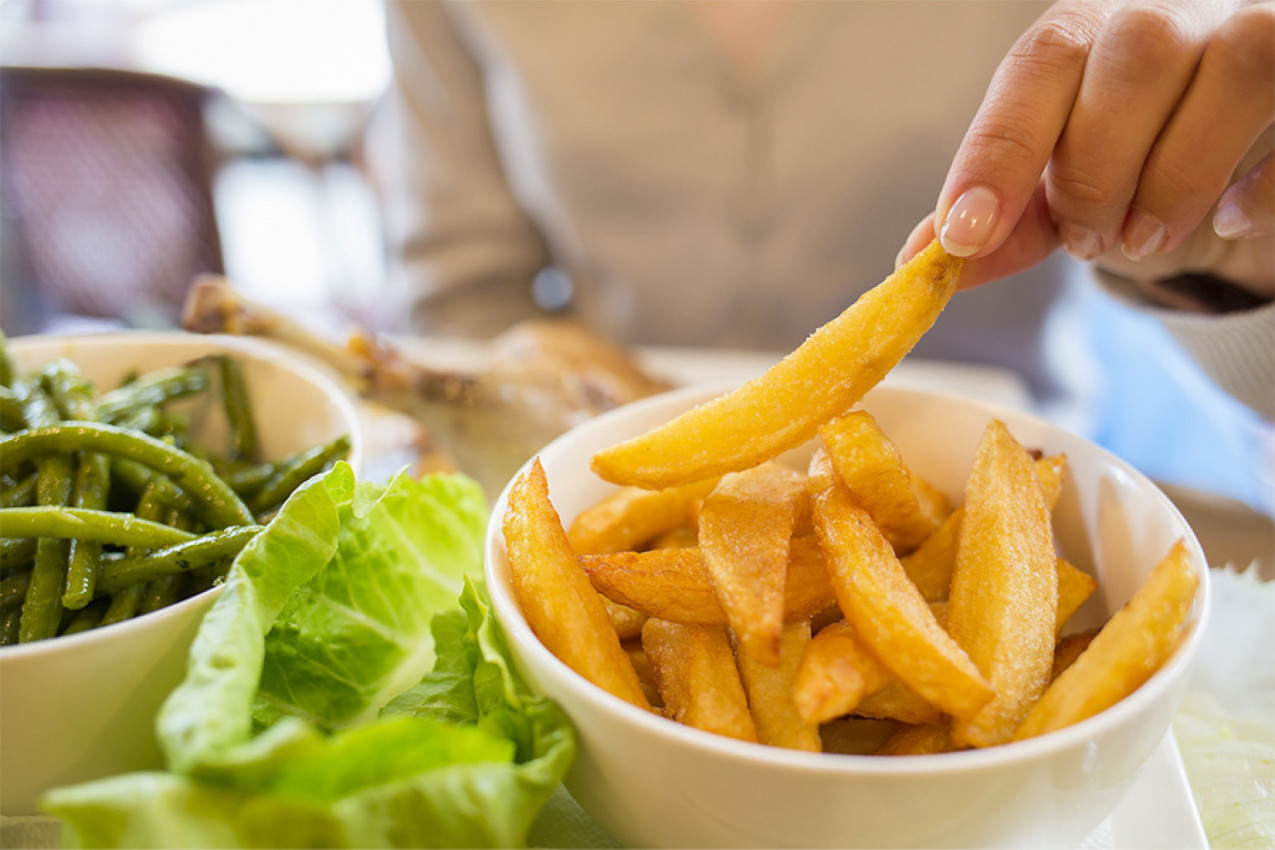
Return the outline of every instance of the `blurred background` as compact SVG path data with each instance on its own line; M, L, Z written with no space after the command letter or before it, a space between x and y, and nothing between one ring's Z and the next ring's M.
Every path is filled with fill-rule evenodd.
M384 285L386 257L375 190L366 165L363 135L389 85L390 71L380 0L0 0L0 194L3 218L0 234L0 326L9 335L111 326L173 327L192 274L224 273L258 302L279 307L317 327L380 324L378 291Z

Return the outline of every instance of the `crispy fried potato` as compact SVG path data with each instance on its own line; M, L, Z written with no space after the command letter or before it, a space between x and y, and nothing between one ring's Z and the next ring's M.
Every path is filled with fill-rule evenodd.
M843 717L820 725L820 734L823 751L827 753L850 755L872 755L893 735L906 726L896 721L871 718Z
M769 462L745 471L725 474L703 503L699 524L699 549L720 603L742 651L761 663L777 667L784 616L784 593L791 535L799 496L804 490L804 477L779 463Z
M939 708L919 696L896 678L892 678L881 688L865 696L855 708L854 714L861 717L894 720L909 724L935 724L941 722L945 715Z
M948 630L995 688L996 696L973 716L957 718L952 729L956 744L983 747L1005 743L1046 686L1053 659L1058 581L1050 518L1031 457L998 419L988 424L977 450L967 483L956 561L949 603Z
M594 454L592 470L608 481L657 489L752 467L812 438L822 423L849 410L867 391L877 384L930 328L954 293L963 261L945 253L937 240L867 293L764 374L733 391L697 407L647 433Z
M820 724L853 712L865 695L880 688L894 677L855 637L853 628L843 620L826 627L814 635L801 661L794 681L793 700L804 720L809 723Z
M1081 606L1097 588L1097 582L1095 578L1082 571L1059 556L1056 561L1058 596L1055 618L1055 637L1059 636L1066 624Z
M1016 730L1012 738L1021 740L1071 725L1111 706L1138 688L1172 655L1180 640L1199 580L1190 563L1190 557L1184 542L1178 541L1154 569L1147 581L1121 609L1115 613L1072 664L1053 681Z
M804 620L785 625L781 643L781 663L777 667L760 663L745 653L736 653L737 662L760 742L769 745L814 752L822 751L818 725L805 722L793 701L793 683L802 658L811 639L810 624Z
M727 625L727 616L719 601L698 546L634 552L621 552L580 556L580 563L595 588L607 598L650 616L688 624ZM817 541L809 537L798 537L791 540L784 596L784 621L808 619L832 606L835 598Z
M612 625L621 641L630 640L639 637L647 616L627 606L615 602L603 596L602 600Z
M650 708L636 672L615 631L602 600L582 570L549 497L548 484L543 470L537 458L510 490L503 528L515 595L529 625L540 641L570 668L609 693L640 707Z
M906 726L900 729L875 751L877 755L897 756L908 755L923 755L948 752L956 749L952 739L950 724L944 723Z
M1055 650L1054 660L1051 671L1051 682L1056 678L1075 661L1098 633L1099 629L1091 629L1082 632L1074 633L1060 639Z
M589 554L636 549L665 533L686 525L694 518L700 501L711 491L716 483L714 479L656 491L633 487L624 487L581 512L569 525L568 538L578 554Z
M663 702L665 716L690 726L741 740L756 742L758 737L727 632L724 627L679 624L650 618L642 629L642 643Z
M900 553L912 551L936 530L952 510L949 500L929 483L910 472L896 447L868 412L857 410L824 424L818 431L837 473L893 546Z
M959 507L946 517L942 524L913 551L900 558L905 570L928 602L945 599L949 596L952 572L955 566L960 526L965 510ZM1065 453L1039 458L1033 462L1040 481L1047 508L1052 511L1060 496L1067 466Z
M908 578L888 542L842 482L834 476L816 469L811 482L832 480L829 486L813 495L814 522L826 560L838 604L863 644L912 691L953 716L970 716L993 697L993 691L963 649L941 628L924 599ZM813 466L831 462L825 456L814 459Z

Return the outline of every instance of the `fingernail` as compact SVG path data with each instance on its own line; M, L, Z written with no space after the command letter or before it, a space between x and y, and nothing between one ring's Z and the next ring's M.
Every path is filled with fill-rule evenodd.
M946 252L958 257L968 257L978 252L987 244L991 236L999 208L998 196L990 189L983 186L977 186L967 190L959 196L950 209L940 235L940 240Z
M1157 252L1165 242L1168 230L1160 220L1140 209L1132 209L1125 226L1121 249L1125 256L1132 260L1140 260Z
M1075 259L1085 261L1092 259L1102 253L1103 247L1102 240L1096 231L1073 224L1064 222L1059 225L1059 233L1066 251Z
M1244 212L1242 208L1236 203L1224 203L1216 210L1213 221L1213 226L1216 234L1223 239L1238 239L1252 234L1256 229L1255 224Z

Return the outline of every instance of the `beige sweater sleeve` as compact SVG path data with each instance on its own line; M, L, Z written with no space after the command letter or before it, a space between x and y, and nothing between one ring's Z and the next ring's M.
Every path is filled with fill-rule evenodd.
M1128 279L1095 269L1095 276L1102 289L1115 298L1157 319L1217 385L1268 421L1275 421L1275 302L1249 309L1217 314L1210 314L1172 309L1150 301Z
M530 283L548 261L544 240L512 195L491 130L484 74L444 3L403 1L387 3L387 27L395 71L389 113L393 183L386 186L386 223L391 253L402 265L398 279L413 313L402 322L413 330L479 337L493 334L535 312Z

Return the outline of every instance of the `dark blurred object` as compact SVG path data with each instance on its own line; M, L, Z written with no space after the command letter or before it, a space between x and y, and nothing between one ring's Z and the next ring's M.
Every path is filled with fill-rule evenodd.
M198 274L224 272L212 191L215 160L204 116L211 89L162 76L114 69L87 68L0 67L0 263L0 326L9 334L36 332L60 315L115 319L136 326L175 326L190 283Z

